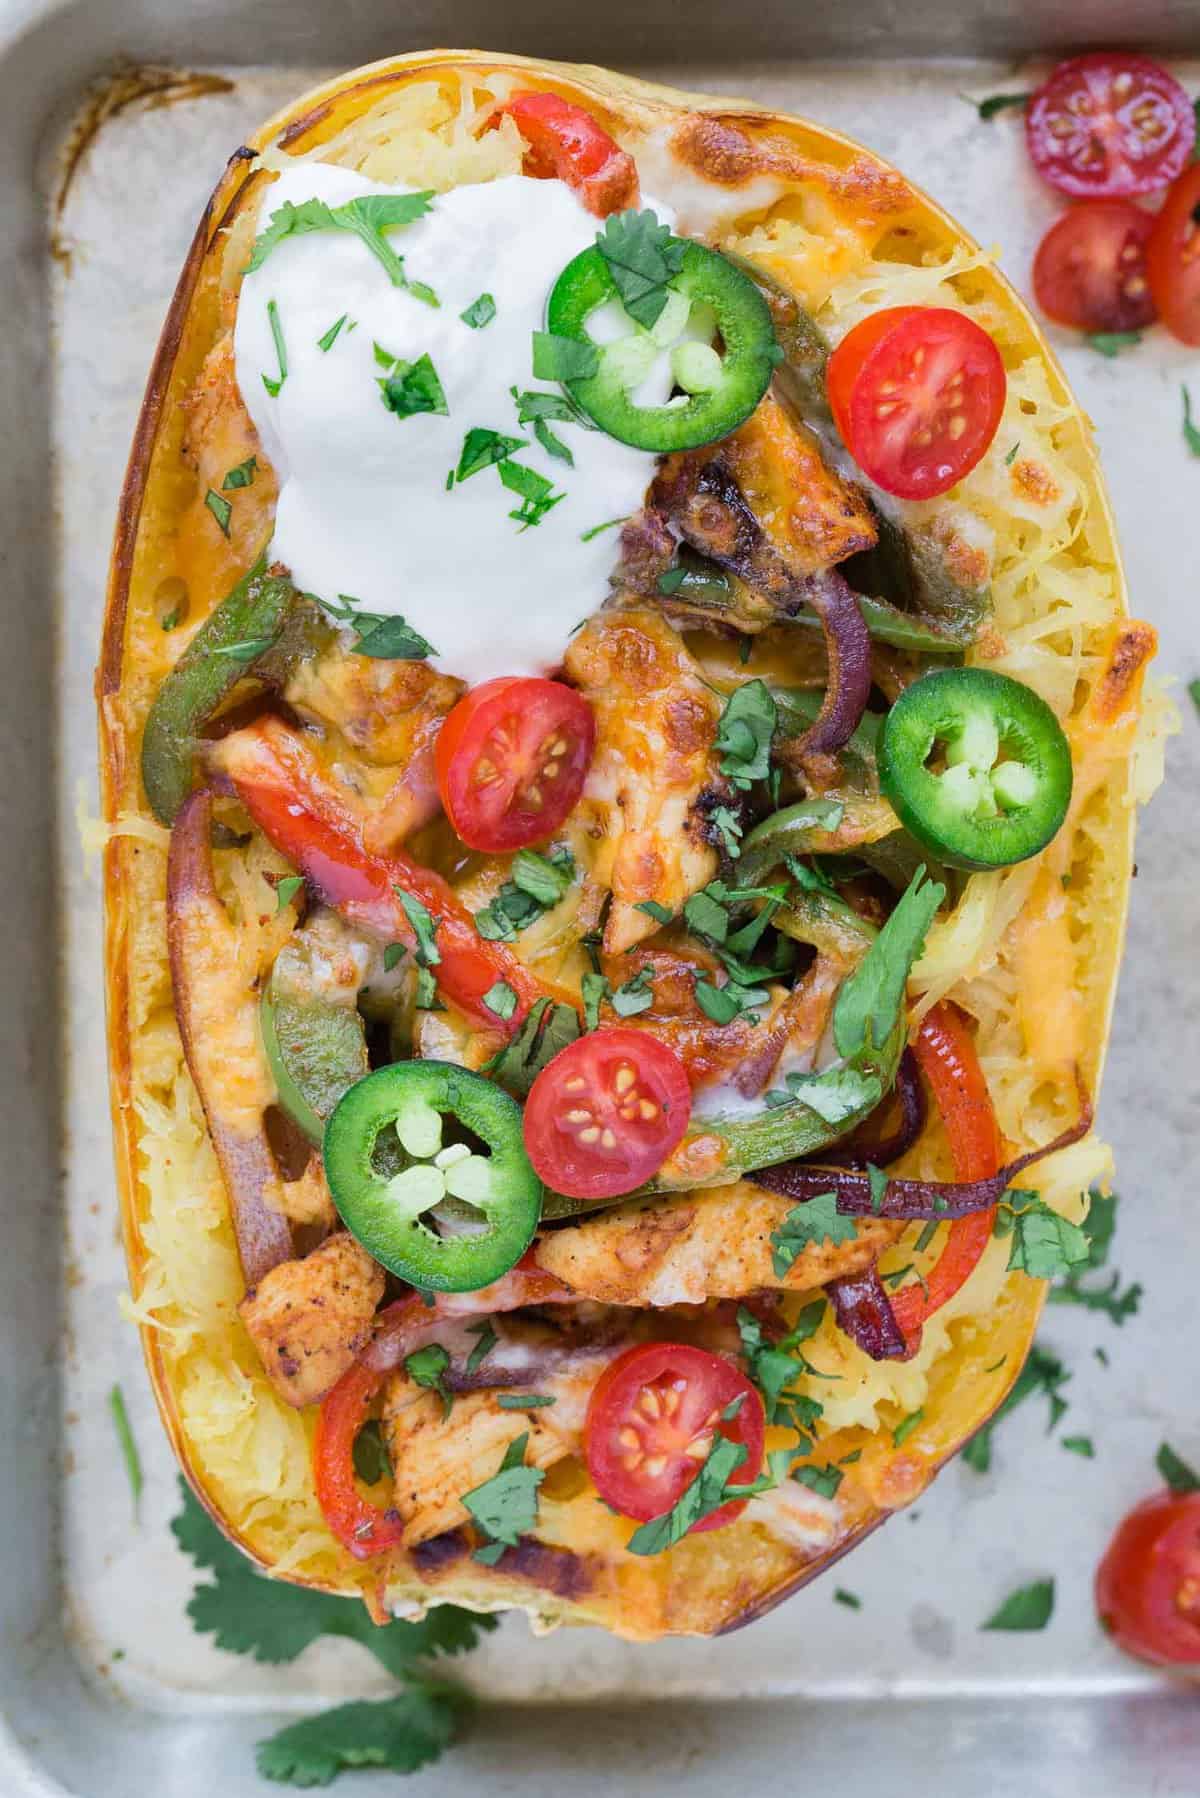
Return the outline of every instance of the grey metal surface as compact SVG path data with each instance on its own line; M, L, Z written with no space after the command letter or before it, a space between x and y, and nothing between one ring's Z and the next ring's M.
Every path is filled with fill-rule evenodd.
M0 1007L0 1128L5 1146L5 1253L0 1269L0 1706L0 1792L130 1793L258 1793L249 1746L276 1714L383 1686L352 1644L321 1644L284 1673L229 1658L195 1637L183 1614L190 1572L165 1529L176 1491L132 1332L117 1316L124 1276L116 1236L102 1074L97 871L82 858L74 816L77 793L95 809L90 687L113 505L154 336L199 205L239 135L321 69L425 43L471 42L614 62L757 98L838 125L888 155L990 243L1019 281L1054 204L1028 172L1012 120L982 127L955 93L1023 84L1010 64L810 63L793 57L1060 44L1061 8L859 4L853 17L782 4L727 18L704 6L610 6L590 29L559 4L411 5L402 25L378 3L13 5L0 6L0 222L5 226L0 354L10 428L0 506L10 689L0 719L0 808L11 934ZM770 1793L822 1778L847 1791L957 1792L965 1779L989 1794L1191 1795L1200 1790L1200 1707L1118 1658L1094 1628L1089 1572L1112 1522L1149 1485L1160 1436L1200 1459L1188 1340L1196 1237L1187 1160L1196 1138L1198 851L1188 803L1200 776L1200 734L1190 716L1171 756L1170 784L1144 825L1129 951L1100 1123L1116 1145L1126 1202L1118 1261L1150 1289L1149 1310L1120 1333L1091 1314L1052 1311L1045 1334L1073 1368L1071 1428L1096 1436L1097 1462L1063 1454L1031 1408L1006 1424L989 1477L955 1465L917 1509L866 1544L838 1573L865 1601L854 1614L821 1583L754 1629L726 1640L633 1650L590 1631L537 1644L512 1620L469 1669L480 1692L509 1706L486 1711L470 1743L411 1791L599 1789L600 1783L717 1793L735 1771ZM1184 554L1200 484L1178 433L1179 380L1200 374L1195 355L1155 342L1111 364L1073 345L1068 368L1100 430L1137 608L1162 630L1164 674L1200 674L1200 633ZM71 272L47 259L43 229L58 145L86 77L118 51L206 68L239 63L232 94L122 115L107 125L79 168L61 225ZM978 1623L1012 1585L1052 1571L1060 1584L1055 1623L1041 1636L980 1636ZM103 1400L120 1378L147 1466L147 1492L135 1527ZM1138 38L1195 43L1200 5L1139 9ZM1071 42L1117 35L1112 8L1075 9ZM65 1164L64 1219L56 1217L55 1174ZM385 1781L359 1774L352 1789L370 1798Z

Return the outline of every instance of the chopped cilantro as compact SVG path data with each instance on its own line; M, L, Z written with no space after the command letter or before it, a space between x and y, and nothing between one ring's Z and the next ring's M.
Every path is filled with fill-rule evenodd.
M440 379L428 353L424 353L414 361L394 359L389 373L377 379L383 405L401 420L420 414L448 415L449 409Z
M378 1419L369 1419L358 1432L352 1448L352 1458L355 1474L367 1484L375 1484L391 1473L390 1459L383 1439L381 1425Z
M770 770L770 749L777 722L777 710L775 700L763 681L755 679L738 688L729 698L720 719L714 747L723 754L719 769L738 789L748 790L755 780L765 779Z
M432 190L409 194L373 194L360 196L334 208L315 198L296 205L288 202L272 213L267 226L256 237L245 273L259 269L279 243L291 236L329 229L348 230L359 237L384 268L393 286L407 288L414 296L435 307L439 304L432 290L423 283L408 280L403 258L396 254L384 234L388 230L417 221L427 213L434 198Z
M833 1594L835 1602L856 1611L862 1608L862 1600L855 1594L844 1588L836 1587Z
M1031 92L995 93L980 100L967 95L959 96L975 108L981 121L989 121L1001 112L1007 109L1025 108L1032 96Z
M652 1006L654 998L649 967L644 966L630 979L611 992L610 1003L615 1013L622 1018L639 1014Z
M924 1421L924 1408L920 1408L905 1416L893 1431L893 1446L899 1450L910 1434Z
M514 989L503 981L497 981L483 996L482 1003L496 1016L505 1021L511 1019L515 1012L518 1000L518 996Z
M976 1472L983 1473L990 1469L993 1434L1003 1417L1026 1399L1038 1393L1046 1395L1050 1408L1048 1430L1052 1432L1067 1409L1067 1403L1061 1396L1061 1388L1072 1377L1058 1358L1035 1343L1023 1368L1008 1395L993 1415L966 1444L962 1452L962 1460Z
M416 936L416 957L421 968L430 968L440 963L441 955L436 942L437 923L422 902L397 884L393 889Z
M477 1340L466 1361L465 1370L468 1375L473 1374L491 1351L498 1339L490 1319L465 1325L466 1333L476 1335Z
M252 455L241 463L229 469L224 476L222 483L222 491L229 491L247 488L252 485L257 468L257 457Z
M530 1393L501 1393L496 1400L498 1407L505 1410L527 1410L551 1406L556 1403L555 1395Z
M602 533L619 525L623 525L627 520L627 515L606 521L591 528L580 535L580 541L589 542Z
M526 1097L537 1075L558 1052L579 1035L579 1018L573 1007L565 1004L554 1004L546 997L535 1002L512 1040L485 1064L481 1071L492 1074L510 1093L519 1098Z
M481 427L472 427L465 435L455 475L457 481L462 482L486 468L504 460L516 450L528 447L528 440L509 436Z
M317 341L318 347L322 352L328 352L333 346L342 329L346 324L348 317L348 313L343 313L326 331Z
M743 825L737 815L729 807L721 805L715 808L711 814L711 822L720 837L726 854L733 860L739 859L741 855L740 839L743 833Z
M599 351L595 345L544 331L534 331L533 336L532 371L535 378L566 383L592 377L599 368Z
M286 347L276 300L273 298L268 301L266 309L277 358L278 370L278 378L270 378L264 373L261 377L266 390L271 397L277 397L288 374L288 365Z
M277 912L282 912L292 901L304 886L303 876L294 875L282 878L276 884Z
M669 284L680 271L687 246L648 209L643 211L630 210L609 216L596 238L596 245L608 269L625 310L644 330L650 330L659 318L669 298Z
M819 1466L811 1463L805 1463L793 1468L791 1475L792 1479L827 1500L831 1500L836 1496L844 1477L843 1471L834 1465Z
M838 1125L857 1112L868 1110L883 1099L882 1088L877 1076L865 1074L852 1067L826 1069L818 1074L793 1071L785 1075L785 1087L771 1090L765 1097L768 1105L777 1106L800 1101L830 1125Z
M1182 430L1185 443L1192 455L1200 458L1200 431L1193 422L1189 389L1181 382L1181 392L1183 404L1183 415Z
M445 1387L444 1376L450 1362L450 1354L441 1344L433 1342L415 1351L404 1359L404 1371L417 1385L436 1392L442 1399L444 1416L449 1417L453 1407L453 1394Z
M1018 453L1020 445L1019 440L1014 442L1010 449L1005 455L1004 462L1006 467L1011 467Z
M730 1497L729 1481L747 1459L748 1448L717 1431L714 1435L709 1452L698 1473L670 1509L640 1526L631 1537L628 1546L630 1552L639 1555L657 1554L679 1542L695 1524L721 1507Z
M828 1242L835 1245L852 1240L855 1235L855 1221L838 1213L836 1191L830 1190L792 1208L770 1238L773 1249L773 1268L777 1278L785 1278L798 1255L809 1246Z
M900 1019L909 971L921 952L927 931L947 890L939 883L927 880L921 866L854 972L842 983L834 1009L833 1024L837 1051L848 1061L881 1050Z
M538 1491L545 1477L544 1470L525 1465L525 1454L529 1438L526 1430L510 1444L495 1475L481 1485L462 1495L461 1502L493 1545L516 1547L522 1535L532 1530L537 1520Z
M482 292L460 315L460 320L473 329L482 329L494 320L497 310L495 300L489 292Z
M604 975L598 973L590 972L583 975L581 983L581 996L583 1001L585 1030L589 1032L599 1029L600 1007L610 995L610 983Z
M206 491L204 504L213 516L222 532L228 539L230 535L230 523L232 512L232 504L211 488Z
M799 1349L819 1329L827 1304L820 1298L802 1309L791 1331L772 1342L766 1336L760 1322L745 1305L738 1307L737 1323L748 1374L762 1395L767 1424L792 1429L799 1437L794 1452L812 1453L813 1442L810 1434L823 1414L821 1402L796 1390L796 1382L806 1373L818 1373Z
M392 942L385 946L382 959L384 972L388 973L393 971L403 959L407 951L404 945L398 942Z
M377 659L402 660L421 660L437 653L433 646L399 614L379 614L362 611L350 596L340 593L335 600L328 600L312 595L318 604L340 623L351 627L357 634L353 652Z
M1090 1263L1089 1242L1082 1228L1051 1209L1037 1192L1009 1189L997 1209L996 1235L1010 1236L1009 1271L1022 1270L1034 1278L1051 1279L1069 1274L1072 1267Z
M498 462L496 466L503 486L521 498L522 505L508 514L525 528L539 524L546 513L566 496L561 492L553 493L553 483L536 471L517 462L505 459Z
M673 914L670 909L653 900L647 900L636 904L635 909L641 911L660 925L669 924L673 918Z
M1052 1617L1055 1600L1055 1583L1052 1578L1034 1582L1011 1593L993 1614L979 1627L986 1631L1032 1632L1044 1629Z
M1095 1449L1091 1436L1078 1435L1060 1438L1060 1445L1064 1450L1088 1459L1095 1459Z
M575 877L575 863L569 848L559 845L546 855L527 849L518 852L510 870L510 876L487 906L475 914L474 921L478 932L488 940L510 941L564 897Z
M1079 1305L1088 1309L1104 1311L1118 1328L1138 1311L1143 1289L1138 1282L1121 1289L1120 1273L1114 1270L1107 1284L1096 1286L1087 1281L1088 1274L1106 1265L1116 1222L1117 1195L1108 1196L1095 1191L1089 1195L1089 1210L1082 1227L1088 1246L1087 1263L1071 1265L1064 1279L1051 1287L1048 1297L1051 1303Z
M1140 344L1142 340L1142 333L1139 329L1125 331L1099 332L1087 334L1084 340L1088 346L1101 355L1112 360L1125 348Z
M679 589L686 578L687 570L682 564L675 564L659 574L656 580L656 586L659 592L669 596Z
M1200 1491L1200 1475L1179 1456L1166 1442L1160 1445L1156 1458L1156 1467L1172 1492L1179 1496Z
M110 1389L108 1402L111 1416L121 1452L132 1497L134 1512L136 1516L144 1482L141 1462L129 1418L123 1394L119 1384L114 1384Z

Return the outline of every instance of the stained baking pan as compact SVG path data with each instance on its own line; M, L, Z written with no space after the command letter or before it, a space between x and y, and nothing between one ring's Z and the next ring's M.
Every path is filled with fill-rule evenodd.
M0 712L0 850L6 861L7 952L0 961L0 1140L4 1141L4 1254L0 1262L0 1792L101 1798L261 1793L250 1745L288 1715L385 1687L355 1644L323 1642L285 1670L230 1658L194 1633L184 1613L191 1575L166 1526L178 1502L175 1473L119 1302L123 1284L105 1106L98 877L77 822L96 806L91 682L115 497L153 343L194 220L230 150L252 124L322 73L391 52L448 41L608 63L809 115L859 137L933 192L1022 282L1054 203L1029 173L1012 120L983 124L962 96L1028 85L1025 62L1066 47L1132 42L1170 56L1191 91L1200 91L1200 65L1180 61L1200 39L1200 4L1005 7L986 1L735 8L612 0L592 18L549 0L406 5L220 0L11 0L0 6L0 359L7 409L0 505L7 698ZM769 1793L820 1782L848 1797L873 1791L1104 1798L1193 1798L1200 1789L1200 1701L1120 1659L1093 1622L1090 1573L1114 1520L1151 1485L1158 1441L1200 1460L1192 1326L1199 1231L1191 1170L1200 1124L1200 844L1191 817L1200 780L1200 732L1190 712L1141 835L1129 945L1099 1123L1119 1155L1121 1273L1145 1284L1141 1313L1117 1331L1103 1315L1052 1308L1042 1335L1071 1368L1072 1423L1096 1439L1095 1461L1064 1454L1031 1405L1007 1421L986 1476L958 1464L843 1569L863 1608L838 1606L822 1581L751 1630L724 1640L632 1648L587 1631L539 1643L510 1619L466 1669L484 1704L466 1742L411 1792L672 1791L725 1792L732 1776ZM1200 675L1200 642L1190 561L1200 473L1179 432L1180 383L1200 376L1194 353L1152 341L1116 361L1063 342L1069 376L1098 427L1137 611L1159 627L1163 677ZM1011 1587L1053 1573L1059 1596L1052 1627L1038 1635L981 1634L979 1625ZM119 1380L142 1452L147 1485L135 1519L105 1401ZM358 1773L350 1789L361 1798L393 1789L392 1776Z

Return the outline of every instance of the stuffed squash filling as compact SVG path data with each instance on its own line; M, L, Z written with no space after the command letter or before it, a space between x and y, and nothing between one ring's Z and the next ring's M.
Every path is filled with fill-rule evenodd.
M1150 632L1121 621L1119 575L1084 567L1090 453L1008 294L928 225L928 206L865 156L854 182L737 120L645 100L641 111L485 58L422 85L402 61L382 96L350 89L244 158L207 249L207 322L178 375L183 457L201 491L156 564L190 580L195 614L163 626L119 806L146 807L163 830L171 1008L237 1243L237 1355L311 1470L286 1500L299 1574L410 1606L444 1595L594 1618L633 1635L730 1624L730 1566L744 1566L751 1612L920 1489L963 1435L947 1417L998 1403L1028 1347L1016 1292L1082 1256L1079 1198L1107 1161L1089 1134L1114 946L1070 893L1119 913L1126 845L1104 848L1124 786ZM356 1474L356 1438L378 1419L392 1471L370 1488Z

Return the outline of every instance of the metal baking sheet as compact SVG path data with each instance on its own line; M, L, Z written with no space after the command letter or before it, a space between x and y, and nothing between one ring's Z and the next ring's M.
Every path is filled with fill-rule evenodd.
M18 397L8 447L10 712L0 723L10 781L0 800L25 955L5 972L0 1024L8 1210L19 1211L0 1285L12 1417L0 1481L5 1608L0 1697L13 1737L0 1736L0 1789L103 1797L159 1785L171 1794L260 1792L248 1746L278 1715L388 1688L357 1647L323 1642L286 1670L225 1656L193 1633L184 1613L192 1573L166 1528L178 1502L174 1464L157 1424L134 1333L118 1316L125 1277L117 1234L103 1073L98 867L82 853L77 816L96 811L91 681L115 500L151 350L198 211L231 149L255 122L346 58L482 35L446 27L388 35L372 5L348 6L345 30L312 1L238 14L238 29L199 35L196 7L30 8L30 31L0 46L0 99L10 99L0 202L18 253L3 279L21 341L0 347ZM881 1763L902 1755L932 1798L972 1777L988 1793L1191 1794L1200 1789L1200 1708L1114 1653L1093 1622L1090 1573L1114 1520L1150 1486L1160 1439L1200 1460L1188 1339L1196 1240L1188 1151L1197 1139L1199 848L1186 803L1200 780L1200 733L1191 712L1171 749L1169 783L1143 824L1128 953L1099 1122L1116 1149L1124 1205L1115 1261L1148 1288L1141 1315L1119 1331L1095 1313L1052 1309L1042 1335L1073 1370L1067 1431L1094 1436L1096 1461L1063 1453L1036 1403L1006 1421L987 1477L955 1463L926 1496L840 1566L837 1579L863 1597L858 1613L834 1603L832 1577L735 1637L634 1649L589 1630L538 1643L512 1618L462 1670L489 1705L470 1743L409 1790L544 1790L623 1778L637 1789L720 1790L733 1766L771 1792L823 1774L851 1793L875 1789ZM667 68L666 13L698 38L708 9L664 6L627 37L644 60L561 18L539 39L528 7L494 8L484 43L614 62L687 85L742 94L844 129L892 160L991 246L1020 286L1055 202L1032 176L1012 117L984 125L960 95L1026 86L1029 71L1012 63L818 62L768 60L769 22L742 30L738 59ZM1200 673L1200 631L1182 546L1200 496L1200 469L1180 436L1180 381L1200 377L1196 356L1157 337L1111 363L1063 337L1063 360L1100 434L1137 610L1161 630L1160 675L1182 681ZM224 74L228 90L125 105L108 118L79 158L61 210L54 205L87 60L122 49ZM1052 1573L1058 1582L1057 1614L1041 1635L981 1634L978 1625L1013 1586ZM148 1476L136 1522L105 1401L120 1381ZM57 1386L49 1302L57 1258L63 1346ZM49 1169L62 1162L65 1233L57 1231ZM57 966L59 1034L47 1029L47 973ZM263 62L224 68L215 53L225 47ZM863 8L877 52L883 7ZM914 47L938 9L916 7ZM40 214L27 198L35 142ZM983 18L977 42L1012 44ZM384 1782L359 1774L352 1789L369 1798ZM15 32L25 10L9 2L0 17ZM1200 64L1176 66L1194 92Z

